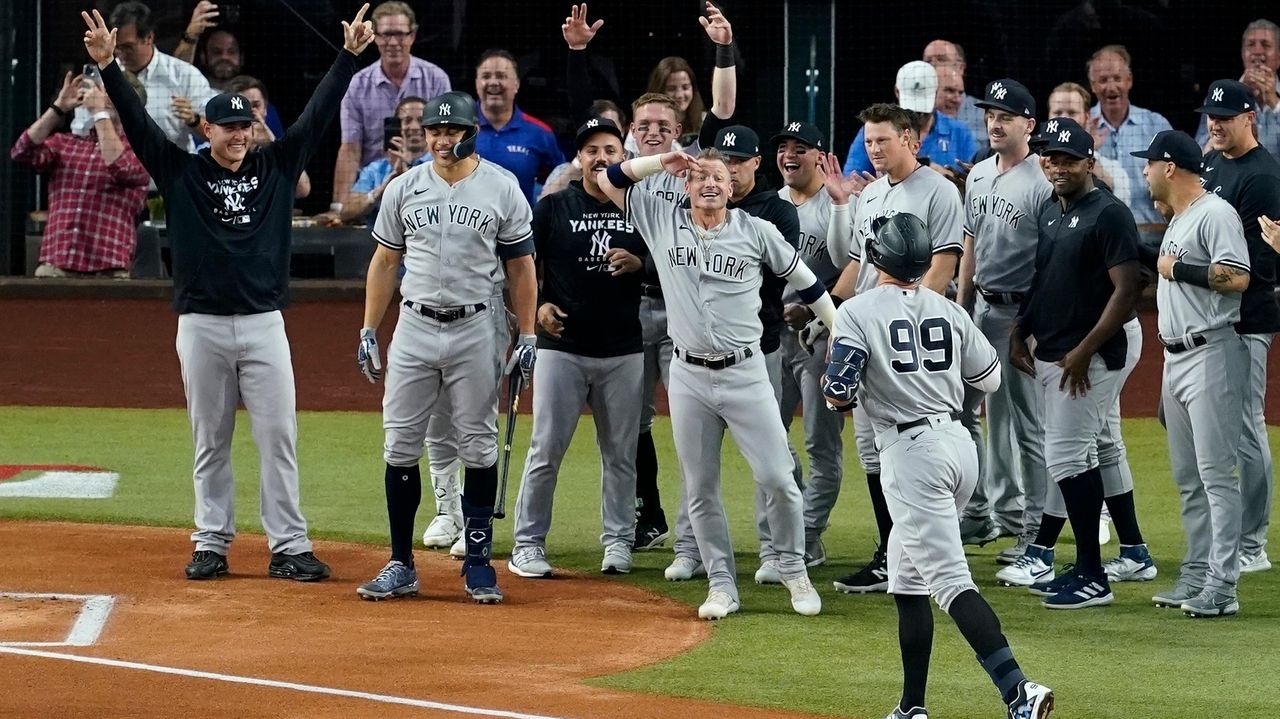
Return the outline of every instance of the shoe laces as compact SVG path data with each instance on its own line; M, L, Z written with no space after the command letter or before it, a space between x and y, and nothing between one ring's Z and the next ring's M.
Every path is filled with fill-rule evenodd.
M193 553L193 561L199 563L213 560L214 556L216 553L210 550L200 550Z
M384 567L375 578L374 582L379 582L388 581L396 578L397 575L408 567L398 560L393 560Z
M1038 559L1029 554L1024 554L1016 560L1012 566L1015 569L1030 569Z
M710 604L715 604L727 607L731 607L733 603L732 597L725 592L716 590L710 592L705 603Z
M789 579L783 579L783 582L793 596L798 596L807 594L814 591L814 588L808 574Z
M621 542L616 542L605 547L605 555L609 557L630 558L631 556L631 551L629 546Z
M516 555L515 559L517 564L522 564L534 560L540 559L545 560L546 554L544 547L535 545L535 546L524 547L516 551Z

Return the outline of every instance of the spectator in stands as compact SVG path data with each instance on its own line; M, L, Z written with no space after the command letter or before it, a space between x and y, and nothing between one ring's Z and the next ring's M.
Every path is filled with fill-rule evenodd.
M448 75L438 66L409 54L417 32L416 14L408 4L399 0L389 0L374 7L371 16L375 31L375 42L381 56L380 61L355 73L341 104L341 141L334 172L334 201L330 211L340 213L360 168L383 157L383 123L385 118L395 116L396 107L405 97L433 98L452 89Z
M323 224L332 224L362 220L371 229L379 208L381 198L389 182L414 166L430 160L427 150L425 132L421 122L426 102L423 98L408 96L403 99L396 108L395 115L400 121L400 136L391 139L391 144L386 149L383 157L362 168L350 192L341 212L335 218L328 212L316 219Z
M1280 68L1280 25L1265 19L1259 19L1252 22L1246 27L1242 37L1241 58L1244 69L1240 81L1252 91L1258 104L1256 115L1256 133L1258 141L1274 156L1280 157L1280 82L1277 78L1277 72ZM1207 115L1202 115L1199 130L1196 137L1198 143L1206 149L1209 142L1207 120Z
M508 51L500 49L489 49L482 54L476 66L475 88L480 118L480 129L477 141L477 154L512 172L531 205L536 198L535 185L565 160L549 125L519 109L515 102L520 85L517 62Z
M283 129L277 132L268 121L268 110L270 106L265 86L259 79L246 75L239 75L230 79L226 84L225 91L241 94L249 100L254 121L251 127L252 132L253 148L261 147L284 135ZM303 199L311 193L311 182L305 169L301 174L298 183L295 187L295 199Z
M1064 82L1055 87L1051 93L1047 104L1048 110L1047 117L1068 117L1088 130L1094 138L1095 147L1100 146L1105 132L1099 125L1099 119L1089 115L1089 109L1093 102L1092 94L1085 87L1073 82ZM1129 206L1132 202L1132 189L1128 176L1115 161L1096 155L1092 174L1108 186L1116 197Z
M195 63L197 46L203 33L209 29L217 26L217 20L220 16L218 6L209 0L200 0L193 9L189 22L172 54L177 58L189 63ZM238 70L227 76L229 78L238 74Z
M683 147L690 147L699 136L706 108L697 86L695 76L689 63L682 57L663 57L651 72L646 92L654 92L668 95L675 101L680 112L678 120L683 128L683 135L675 140ZM629 152L635 152L637 148L633 146L626 148Z
M954 68L959 74L959 98L958 103L951 97L948 89L950 78L939 72L939 93L937 101L938 109L944 114L963 123L973 137L980 150L985 151L988 143L984 110L976 105L976 98L964 92L964 79L967 65L963 48L959 44L939 39L929 43L924 50L922 59L937 68L946 67Z
M952 178L967 171L960 165L970 161L977 152L976 140L962 123L935 110L935 104L938 86L937 71L928 62L914 61L900 67L894 89L899 105L904 109L927 116L920 137L921 145L917 155L928 158L930 166L944 175ZM864 131L860 128L849 150L843 170L846 175L874 172L864 144Z
M11 151L11 158L49 176L48 218L42 240L36 277L70 277L93 276L128 278L136 247L136 217L145 203L149 178L119 127L119 119L100 84L67 73L61 90L48 109L20 136ZM83 106L94 123L86 135L54 132L73 110ZM124 74L145 105L146 92L136 76Z
M1173 128L1161 114L1131 104L1129 97L1133 84L1131 56L1123 45L1107 45L1096 51L1089 60L1086 67L1092 90L1098 101L1090 110L1090 116L1097 120L1094 138L1096 155L1118 165L1119 169L1112 172L1113 179L1117 172L1123 171L1131 189L1128 205L1146 242L1154 235L1161 235L1166 225L1164 217L1155 207L1143 175L1146 160L1131 156L1131 151L1144 151L1156 133Z
M548 195L566 188L571 182L581 180L583 176L576 155L571 161L560 164L551 172L543 186L538 198ZM619 128L627 127L625 113L615 102L605 99L597 100L591 105L589 115L610 120Z
M216 94L200 71L190 64L160 51L155 47L155 36L149 8L141 2L131 1L117 4L110 14L109 25L117 29L116 59L122 67L135 75L146 92L148 114L174 144L190 150L203 139L199 136L200 110ZM93 123L85 107L78 107L71 129L78 134L86 134Z

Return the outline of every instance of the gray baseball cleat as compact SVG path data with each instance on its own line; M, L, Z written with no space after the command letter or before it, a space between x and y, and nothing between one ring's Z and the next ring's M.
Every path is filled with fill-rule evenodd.
M1207 617L1228 616L1238 614L1240 607L1237 598L1234 594L1223 593L1207 588L1194 597L1181 604L1181 608L1185 615L1191 617Z
M1196 597L1204 588L1191 585L1180 579L1173 587L1152 597L1153 604L1161 608L1180 608L1182 604Z
M392 560L382 569L374 579L358 587L356 591L362 599L377 600L418 594L419 584L415 569L397 560Z
M960 528L962 543L966 545L975 545L981 547L997 539L1000 535L1000 528L990 517L976 518L966 518L960 520Z
M553 568L546 559L545 549L540 546L523 546L515 549L507 565L510 572L518 576L526 578L542 578L551 577L553 573Z

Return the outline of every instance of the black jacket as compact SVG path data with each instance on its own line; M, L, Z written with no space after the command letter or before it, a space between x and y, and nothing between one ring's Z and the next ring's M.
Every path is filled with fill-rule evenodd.
M756 172L754 189L738 203L730 203L730 207L742 210L754 216L774 224L788 244L798 249L800 229L796 207L778 195L776 190L770 188L763 173ZM759 315L762 325L761 351L766 354L777 350L780 346L781 333L784 325L782 295L786 287L787 281L765 270L760 294L762 302Z

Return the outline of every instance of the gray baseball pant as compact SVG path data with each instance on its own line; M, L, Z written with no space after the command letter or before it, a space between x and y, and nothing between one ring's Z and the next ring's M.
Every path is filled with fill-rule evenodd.
M231 448L238 403L243 402L250 417L252 434L259 451L261 520L272 553L297 554L313 550L299 504L299 473L296 454L297 436L296 397L290 349L280 311L246 315L180 314L175 343L186 395L194 445L195 532L191 536L197 551L209 550L225 555L235 535L234 494Z
M710 589L724 591L737 600L734 556L720 492L720 460L725 428L731 432L756 481L767 490L766 511L782 577L789 578L804 575L803 499L795 483L785 430L777 412L761 412L762 404L773 395L762 356L758 353L722 370L707 369L678 360L672 363L669 394L674 438L684 480L683 485L693 532L702 561L708 573Z
M1246 392L1242 378L1248 377L1249 350L1245 341L1230 326L1204 333L1208 344L1175 354L1165 351L1162 399L1173 477L1179 489L1187 550L1180 569L1183 582L1225 593L1234 593L1239 575L1239 555L1242 509L1240 482L1234 471L1243 428Z
M1273 492L1273 467L1265 414L1265 403L1267 372L1267 359L1273 336L1268 333L1243 335L1249 354L1249 386L1246 395L1243 425L1238 454L1239 473L1243 506L1241 545L1241 554L1257 554L1266 547Z
M664 387L670 389L670 367L674 348L667 329L667 314L664 299L641 296L639 314L641 322L643 347L643 391L641 424L640 431L645 432L651 431L656 411L655 401L657 381L661 380Z
M825 334L814 343L812 355L803 349L795 333L785 332L782 339L783 366L782 401L784 426L790 429L796 407L801 407L809 469L807 478L802 485L804 496L806 537L821 535L828 526L830 514L838 498L842 483L843 469L843 446L842 435L845 415L827 410L820 382L826 370L826 358L829 336ZM793 458L799 470L800 462L793 449Z
M635 438L639 431L643 356L641 352L617 357L597 358L547 349L539 350L533 378L533 431L515 507L513 536L515 547L545 546L552 519L553 500L561 463L576 430L584 403L591 407L601 461L601 512L603 533L599 539L604 547L619 541L631 547L635 533Z

